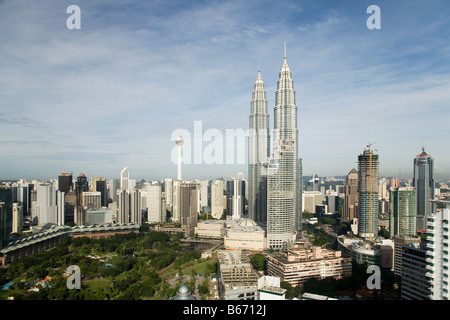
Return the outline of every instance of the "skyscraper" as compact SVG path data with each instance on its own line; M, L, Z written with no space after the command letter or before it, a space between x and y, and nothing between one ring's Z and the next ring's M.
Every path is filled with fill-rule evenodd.
M199 187L199 183L196 182L180 181L178 186L179 190L179 195L177 199L177 206L179 210L179 214L181 225L186 237L192 236L197 225L198 221L198 217L199 211L198 212Z
M85 192L89 191L89 184L87 180L87 178L84 173L80 173L75 184L75 193L77 197L77 205L81 205L82 203L82 193Z
M129 174L128 167L123 167L121 171L120 178L120 188L126 190L130 188L129 179Z
M224 205L223 201L224 191L224 181L222 180L216 180L211 183L211 192L210 196L211 200L211 214L213 218L217 219L221 219L222 216L224 211Z
M358 212L358 173L356 169L352 169L349 173L346 178L345 189L344 204L342 221L346 222L351 221L355 218L357 218Z
M426 229L427 233L426 248L426 276L429 281L429 286L430 291L429 295L431 300L449 300L449 295L448 288L449 270L448 266L449 262L448 240L450 235L449 230L450 208L450 201L446 200L432 200L446 207L441 210L431 212L426 218Z
M274 136L273 153L269 161L267 187L268 192L267 203L267 238L269 247L274 248L282 248L289 247L293 244L295 232L301 229L301 191L300 187L302 184L300 170L301 161L298 157L297 109L295 99L295 94L292 77L287 61L285 50L284 61L279 76L275 100L274 119Z
M270 150L269 139L269 118L266 94L260 70L259 70L252 95L251 108L249 119L249 165L248 170L249 174L248 211L249 217L256 222L261 222L265 223L267 220L267 177L264 166L267 165Z
M361 237L371 238L377 235L378 227L378 189L379 167L378 155L374 154L369 145L359 157L358 155L358 170L359 174L358 179L358 233Z
M416 188L417 222L417 228L420 232L426 230L426 217L434 211L434 204L429 201L434 200L435 194L434 165L434 159L426 153L424 147L421 152L414 160L414 173L412 185Z
M93 177L91 181L92 191L95 192L100 192L101 196L101 205L102 207L106 207L107 205L107 189L106 178L100 177Z
M416 234L416 192L414 187L399 187L397 188L391 188L390 193L390 202L389 200L390 207L389 224L390 237L392 238L396 235L412 236Z
M227 216L231 217L231 219L238 219L244 217L245 205L245 180L241 179L232 178L232 179L227 180L227 186L226 190L227 200L227 209L226 207Z
M73 188L73 180L72 173L60 173L58 179L58 189L66 194Z

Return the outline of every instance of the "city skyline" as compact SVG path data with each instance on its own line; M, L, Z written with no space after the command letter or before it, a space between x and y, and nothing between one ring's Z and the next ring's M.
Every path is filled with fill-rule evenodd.
M276 86L280 66L283 60L283 43L287 44L287 55L293 74L298 109L299 155L303 160L303 175L344 176L357 166L357 160L367 144L376 142L373 146L379 156L379 176L413 177L413 160L423 148L435 159L435 180L450 179L450 153L446 147L450 72L448 39L450 18L446 14L450 5L444 1L412 1L406 5L377 1L332 2L290 1L270 2L214 1L210 2L148 1L123 2L115 1L52 1L43 2L19 1L0 3L0 28L4 31L0 48L3 53L0 63L0 121L4 133L0 139L0 179L56 179L61 172L73 172L74 177L83 172L89 177L119 178L122 167L128 167L132 179L158 180L177 177L177 164L170 159L176 145L171 134L180 127L194 133L194 121L202 121L203 131L212 128L224 133L228 129L248 129L251 95L257 72L260 68L267 96L270 128L273 128ZM183 179L199 179L228 178L242 171L248 180L247 161L242 164L183 164ZM81 30L68 30L65 22L70 16L65 9L74 4L81 8ZM381 30L368 30L366 20L371 16L365 11L373 3L381 8Z

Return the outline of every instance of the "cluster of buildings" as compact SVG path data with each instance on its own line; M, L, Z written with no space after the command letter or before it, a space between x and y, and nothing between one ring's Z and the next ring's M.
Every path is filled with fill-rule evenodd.
M241 173L231 179L199 180L190 181L182 179L181 162L183 137L178 137L178 166L177 179L167 178L161 181L141 182L131 179L127 166L121 170L119 180L95 177L90 180L81 172L75 180L72 173L61 173L57 179L46 182L21 180L0 186L0 239L8 246L13 244L9 239L11 234L20 234L46 224L60 226L50 234L64 233L68 224L73 234L101 233L104 229L115 225L133 229L145 222L153 223L159 231L174 233L182 232L187 237L197 236L208 239L223 239L225 249L219 252L219 289L222 299L254 299L266 295L283 296L284 292L279 286L279 280L300 286L309 278L343 277L351 275L351 262L374 264L402 275L402 297L406 299L448 299L448 220L450 202L438 199L432 157L423 150L414 160L413 179L405 185L397 177L390 180L379 178L379 157L369 144L358 157L358 167L351 170L341 185L336 185L336 190L325 190L325 185L316 174L304 183L302 175L302 162L298 150L297 110L293 81L285 52L275 95L274 128L269 131L269 116L265 89L260 69L255 82L250 106L248 152L248 182ZM350 224L352 232L337 238L339 252L303 244L298 241L302 228L302 215L305 211L319 216L323 214L340 214L341 221ZM269 277L260 277L250 266L246 252L261 252L271 248L277 252L267 256ZM379 230L385 230L384 236L379 236ZM199 215L204 215L207 219L199 220Z

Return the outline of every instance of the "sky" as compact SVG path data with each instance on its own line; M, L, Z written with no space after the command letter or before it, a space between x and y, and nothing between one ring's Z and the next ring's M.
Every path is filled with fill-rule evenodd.
M225 158L233 141L226 136L227 130L248 130L251 97L259 66L267 95L270 123L272 129L276 86L283 60L285 42L287 59L294 82L298 112L299 154L303 162L303 175L343 176L357 166L357 157L369 143L379 156L381 176L411 178L413 173L413 160L424 148L435 160L435 178L450 179L449 119L450 112L450 3L446 0L423 1L345 0L330 1L320 0L234 0L230 1L120 0L0 0L0 179L53 179L63 172L85 173L87 177L119 178L122 167L127 166L132 179L149 181L177 177L175 138L180 129L187 133L184 148L192 146L191 161L182 165L183 179L199 179L230 178L241 172L247 177L247 163L238 159L246 149L235 143L236 160L226 163ZM367 24L373 13L366 11L371 4L380 7L380 29L368 29ZM80 7L79 29L68 28L75 12L66 10L72 5ZM209 163L206 155L214 149L215 162ZM194 129L201 127L200 139L194 140ZM222 137L222 154L218 149Z

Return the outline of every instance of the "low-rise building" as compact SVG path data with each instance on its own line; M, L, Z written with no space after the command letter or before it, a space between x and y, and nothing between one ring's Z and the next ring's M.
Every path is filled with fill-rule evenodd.
M218 288L220 300L259 300L258 283L258 276L253 268L247 255L241 250L219 250L217 255L218 259Z
M352 271L351 258L342 257L340 251L336 251L315 247L309 248L303 246L299 247L294 247L288 250L281 252L276 252L268 256L267 261L268 275L279 277L283 281L287 282L294 286L301 285L307 280L312 278L323 279L328 277L339 278L350 276Z

